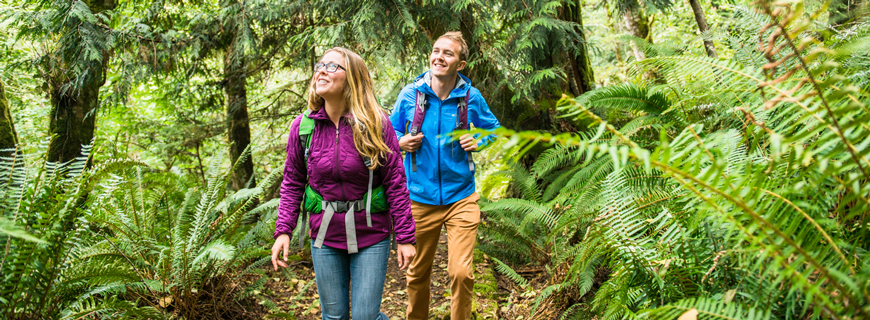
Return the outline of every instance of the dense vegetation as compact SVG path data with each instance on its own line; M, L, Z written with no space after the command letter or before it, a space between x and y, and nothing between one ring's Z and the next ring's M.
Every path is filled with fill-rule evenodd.
M788 1L780 2L632 0L572 1L221 1L6 0L0 7L0 33L4 38L0 67L0 232L4 249L0 267L0 316L10 319L59 318L241 318L263 316L254 297L269 278L263 268L275 221L287 129L304 104L311 67L325 50L339 44L361 53L372 70L381 103L388 110L402 86L426 68L430 41L447 30L461 30L472 52L465 73L482 92L505 127L497 131L500 142L482 153L477 175L485 217L479 247L494 261L498 272L535 297L530 318L585 319L747 319L870 318L870 108L870 26L866 1ZM529 265L541 269L535 279L516 271Z

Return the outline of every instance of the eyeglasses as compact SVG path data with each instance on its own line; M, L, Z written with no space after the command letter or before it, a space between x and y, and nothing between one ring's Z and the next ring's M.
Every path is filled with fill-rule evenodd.
M327 72L332 73L336 72L339 69L343 69L341 70L347 71L345 68L340 65L336 63L326 63L318 62L318 63L314 65L314 72L318 72L320 70L325 67Z

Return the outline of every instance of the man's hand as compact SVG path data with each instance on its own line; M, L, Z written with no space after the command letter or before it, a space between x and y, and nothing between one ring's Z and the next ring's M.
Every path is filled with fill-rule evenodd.
M288 234L282 234L276 239L274 244L271 250L272 254L271 261L273 265L275 271L277 271L279 266L285 268L288 266L286 262L288 258L288 252L290 244L290 238ZM279 259L279 255L283 250L283 261Z
M460 143L463 150L468 151L476 151L478 148L478 144L475 138L474 137L467 134L465 134L460 137Z
M397 252L398 258L398 262L400 270L404 270L407 269L416 253L416 249L413 244L398 244Z
M422 142L424 135L422 134L417 134L416 136L406 135L402 137L399 141L400 148L404 151L409 152L415 152L420 146Z

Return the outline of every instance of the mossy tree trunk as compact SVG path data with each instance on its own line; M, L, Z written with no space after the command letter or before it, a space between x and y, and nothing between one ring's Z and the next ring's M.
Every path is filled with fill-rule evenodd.
M5 86L2 80L0 80L0 149L8 149L15 148L18 144L18 139L16 131L14 127L14 122L11 116L11 112L5 90ZM7 156L11 154L7 152L0 152L0 156Z
M650 27L648 18L641 8L634 8L623 12L623 16L625 23L627 29L632 36L652 42L650 38ZM638 61L645 59L645 55L644 53L635 40L630 42L630 43L635 59Z
M81 155L82 145L91 144L94 137L96 118L99 105L99 89L105 82L105 73L106 67L109 62L109 54L106 50L101 53L102 60L96 61L89 61L85 76L69 73L59 66L49 71L54 74L47 79L51 104L49 131L52 136L49 148L47 160L60 163L70 161ZM118 3L114 0L93 0L85 1L92 13L97 14L115 8ZM76 61L63 61L66 66L73 65ZM61 44L61 46L67 46L72 44Z
M232 46L227 51L225 61L224 71L226 84L224 88L227 97L226 106L226 114L231 160L234 165L241 158L244 151L251 144L250 124L247 100L245 58L233 58ZM255 186L253 159L249 154L241 163L237 165L237 169L232 173L232 188L236 190Z
M709 27L706 21L704 12L699 1L697 0L689 0L690 5L693 11L695 19L699 28L699 30L702 34L708 31ZM718 56L713 43L712 40L704 39L703 41L706 52L709 57L714 58L718 58Z
M560 19L576 23L574 30L580 37L573 45L578 48L576 52L568 52L568 59L570 63L570 73L569 82L573 95L578 96L591 90L594 88L594 72L591 66L586 41L585 33L583 29L582 10L582 3L579 1L568 1L563 7L560 13Z
M96 115L99 104L99 89L104 83L103 71L99 69L99 78L86 83L79 88L69 89L62 85L52 85L50 93L52 108L51 107L49 129L52 136L49 147L48 160L61 163L72 160L81 155L82 145L91 144L94 136Z

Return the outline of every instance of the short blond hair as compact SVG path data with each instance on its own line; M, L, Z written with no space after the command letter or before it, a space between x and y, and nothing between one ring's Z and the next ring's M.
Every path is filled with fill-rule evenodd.
M437 40L442 38L446 38L460 44L460 50L459 55L460 61L467 61L469 53L469 50L466 42L461 32L456 31L452 31L446 33L438 38Z

